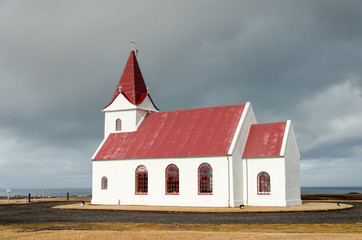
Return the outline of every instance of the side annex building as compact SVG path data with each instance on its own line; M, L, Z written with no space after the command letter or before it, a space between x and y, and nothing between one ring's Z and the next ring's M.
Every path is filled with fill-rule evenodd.
M132 50L110 103L102 110L105 114L104 139L92 157L92 204L179 206L237 207L241 205L268 206L291 206L301 204L300 189L300 156L291 121L273 123L257 124L250 101L244 104L172 111L159 111L151 99L136 58L135 52Z

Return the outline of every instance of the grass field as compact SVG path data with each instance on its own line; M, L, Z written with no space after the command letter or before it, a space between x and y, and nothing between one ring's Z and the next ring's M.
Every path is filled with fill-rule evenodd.
M66 223L17 224L0 226L0 239L7 239L89 239L155 239L159 240L164 239L242 239L362 239L362 223L340 224L167 224L145 223L83 223L70 222Z

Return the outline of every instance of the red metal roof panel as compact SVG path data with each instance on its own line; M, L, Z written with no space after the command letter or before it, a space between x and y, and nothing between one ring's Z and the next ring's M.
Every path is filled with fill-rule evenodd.
M194 156L210 156L227 155L238 124L245 106L243 103L242 105L235 105L209 108L162 112L150 113L148 114L137 131L133 132L115 133L111 133L93 160L118 159L141 158L189 157Z
M251 125L248 137L242 158L262 157L266 157L279 156L280 154L281 148L286 126L286 122L281 122L277 123L255 124Z

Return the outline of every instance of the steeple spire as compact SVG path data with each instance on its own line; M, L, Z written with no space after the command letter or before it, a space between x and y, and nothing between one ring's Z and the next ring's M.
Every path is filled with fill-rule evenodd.
M114 94L110 102L106 107L107 107L114 101L117 96L121 93L126 97L128 101L135 105L140 105L148 94L148 91L143 78L134 50L131 50L130 54L125 67L123 73L117 86Z

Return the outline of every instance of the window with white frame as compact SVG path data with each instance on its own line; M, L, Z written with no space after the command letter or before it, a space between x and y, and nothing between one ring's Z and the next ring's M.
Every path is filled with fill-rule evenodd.
M211 166L207 163L203 163L199 166L198 171L198 193L202 195L206 195L214 193L213 192L213 171Z
M260 195L270 195L271 191L270 175L267 172L263 171L259 173L257 177L257 194Z
M108 188L108 181L107 177L103 176L101 180L101 190L107 190Z
M116 121L116 131L121 131L122 129L122 123L121 119L118 118Z
M178 167L174 164L171 164L167 166L165 173L165 180L166 194L170 194L178 195L179 193L179 171Z
M143 165L141 165L137 167L135 173L135 194L138 195L144 195L148 194L148 172L147 168Z

